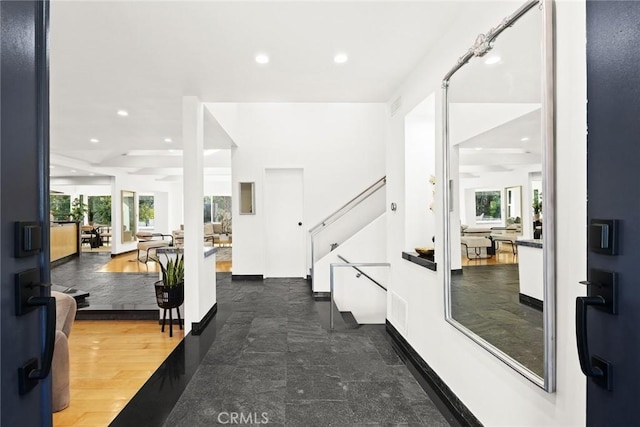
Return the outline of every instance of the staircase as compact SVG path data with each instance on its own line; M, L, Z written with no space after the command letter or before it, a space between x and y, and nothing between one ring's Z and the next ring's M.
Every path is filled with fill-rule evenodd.
M386 185L386 177L383 177L364 190L317 224L309 229L310 257L309 266L313 292L324 292L315 289L315 263L321 259L385 212L386 194L381 191Z
M386 200L384 192L380 191L386 184L386 178L382 178L362 192L316 226L309 230L311 246L310 274L313 294L316 300L332 300L328 307L335 303L334 311L347 313L342 316L334 315L334 329L352 329L359 324L372 323L377 324L384 323L386 319L386 289L388 264L384 263L386 259ZM342 320L345 315L348 320L347 324ZM332 276L335 286L331 289Z

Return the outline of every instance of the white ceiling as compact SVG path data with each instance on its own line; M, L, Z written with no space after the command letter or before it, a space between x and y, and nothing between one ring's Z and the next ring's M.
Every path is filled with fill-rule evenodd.
M465 3L450 1L401 2L393 1L364 2L324 1L301 2L245 1L211 2L165 1L70 2L53 0L51 10L51 143L53 176L100 174L111 174L121 170L136 174L149 173L166 180L180 165L180 158L149 155L135 159L125 154L132 150L164 150L180 148L182 95L196 95L206 102L387 102L396 88L438 40L439 36L456 18ZM205 165L216 173L230 166L228 156L214 155L205 157ZM270 55L270 64L258 65L253 59L259 51ZM349 55L348 63L339 65L333 62L334 55L340 51ZM119 117L115 112L120 109L128 110L129 117ZM210 140L205 142L206 148L215 147ZM88 142L92 138L99 139L98 143Z

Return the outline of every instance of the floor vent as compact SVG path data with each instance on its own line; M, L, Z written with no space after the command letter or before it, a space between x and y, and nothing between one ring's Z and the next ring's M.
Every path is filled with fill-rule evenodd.
M391 303L390 318L394 326L398 330L403 333L407 332L408 313L407 306L407 302L402 298L396 294L391 291Z

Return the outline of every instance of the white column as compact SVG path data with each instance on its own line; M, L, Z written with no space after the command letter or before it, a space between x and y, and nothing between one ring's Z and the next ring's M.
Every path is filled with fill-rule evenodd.
M183 170L184 230L185 282L185 302L184 307L185 335L191 330L192 322L200 322L209 309L215 304L215 280L211 286L211 276L215 277L215 268L211 271L206 271L203 252L203 207L203 148L204 133L203 112L204 106L197 97L193 96L183 97Z
M168 184L169 194L169 214L168 219L169 227L171 231L180 229L180 225L184 225L184 214L183 207L184 203L183 192L183 185L184 179L179 182Z

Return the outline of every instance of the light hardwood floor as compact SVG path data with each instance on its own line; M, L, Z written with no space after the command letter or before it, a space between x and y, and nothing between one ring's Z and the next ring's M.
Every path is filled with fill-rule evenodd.
M158 321L89 321L81 320L74 323L69 341L70 355L71 404L63 411L53 414L53 427L74 426L83 426L94 427L107 426L117 415L183 338L183 331L174 327L174 336L170 338L168 332L162 333Z
M468 259L463 253L462 258L462 265L465 266L492 265L501 264L514 264L518 263L518 259L517 255L514 255L512 250L509 245L503 245L497 250L495 255L489 258L476 258Z
M109 260L106 264L99 269L98 272L136 273L154 273L159 272L159 268L156 262L150 261L146 263L141 262L137 259L138 251L133 251L117 255Z
M151 273L160 272L157 263L150 261L146 263L146 264L137 260L137 252L135 251L118 255L114 257L98 270L100 272L136 273ZM231 272L232 265L232 261L216 261L216 272Z
M158 321L95 321L81 320L74 323L69 341L70 355L71 404L63 411L53 414L53 427L80 426L94 427L107 426L112 421L183 338L183 331L175 327L173 339L169 337L168 332L162 333ZM117 256L109 260L99 271L132 273L145 272L157 272L157 265L153 261L146 264L137 261L135 252ZM216 270L220 272L231 272L232 261L217 261Z

